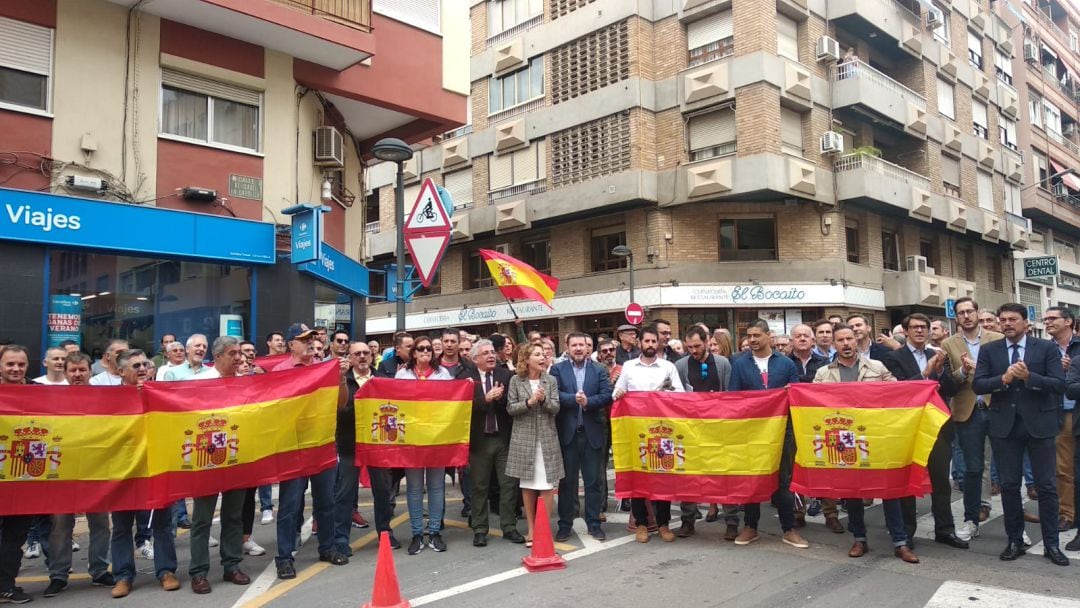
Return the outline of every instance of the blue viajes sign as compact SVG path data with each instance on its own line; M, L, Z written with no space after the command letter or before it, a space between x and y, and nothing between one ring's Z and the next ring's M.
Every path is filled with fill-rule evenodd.
M331 246L324 243L321 249L321 254L318 260L298 265L299 271L310 275L347 293L360 297L366 297L369 292L369 270L362 264L348 257Z

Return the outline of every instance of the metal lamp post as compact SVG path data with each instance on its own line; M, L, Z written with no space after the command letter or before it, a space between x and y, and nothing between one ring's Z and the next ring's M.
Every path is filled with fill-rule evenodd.
M611 254L620 257L625 257L628 259L629 275L629 295L631 303L635 302L634 295L634 259L632 250L627 245L620 245L613 247Z
M404 182L403 167L404 163L413 157L413 151L409 145L397 138L385 138L378 141L372 148L372 154L379 160L396 163L397 169L395 196L395 221L397 233L396 248L396 262L397 266L396 287L396 323L397 331L404 331L406 311L405 302L405 264L404 223Z

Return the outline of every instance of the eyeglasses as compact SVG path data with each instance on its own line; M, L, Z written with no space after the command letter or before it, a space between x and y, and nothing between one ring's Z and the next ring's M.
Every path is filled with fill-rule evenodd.
M421 347L416 347L413 349L417 352L432 352L432 347L428 346L419 346Z
M602 353L610 353L615 352L615 348L601 348L600 351Z
M1043 323L1049 323L1053 321L1063 319L1063 317L1059 316L1053 316L1051 317L1045 317L1042 319Z
M349 339L335 339L335 342L341 344L345 344L349 342Z
M129 363L129 366L135 369L141 369L150 367L150 362L136 362L134 363Z
M351 356L358 357L364 356L364 357L372 355L370 351L360 351L356 352L350 353Z

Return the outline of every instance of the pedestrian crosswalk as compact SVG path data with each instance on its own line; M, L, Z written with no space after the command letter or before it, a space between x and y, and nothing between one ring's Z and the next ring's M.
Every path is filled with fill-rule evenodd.
M960 608L965 607L982 608L1080 608L1080 600L1036 594L958 581L947 581L942 584L923 608Z
M916 538L933 540L935 535L934 522L934 518L932 513L927 513L918 517L917 521ZM986 522L982 522L979 526L985 526L989 523L999 518L1003 515L1000 496L992 496L990 500L991 506L990 516ZM951 508L955 524L958 526L964 521L964 508L962 496L960 498L952 501Z

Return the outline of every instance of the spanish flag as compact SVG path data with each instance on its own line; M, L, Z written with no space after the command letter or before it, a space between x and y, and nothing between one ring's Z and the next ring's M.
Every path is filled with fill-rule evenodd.
M140 390L133 387L60 386L0 386L0 516L56 512L59 504L67 512L102 512L159 508L186 497L207 495L312 475L336 464L334 437L339 377L338 363L334 362L271 374L233 378L171 383L148 383Z
M356 440L356 464L379 467L401 468L465 466L468 462L469 439L473 392L473 383L469 380L433 381L374 378L363 385L355 394Z
M790 409L797 448L791 490L809 496L839 498L895 498L923 495L931 489L926 467L928 458L940 430L951 414L936 391L937 383L929 381L907 382L800 384L789 386Z
M546 304L550 309L551 303L559 284L559 280L551 276L539 272L529 265L519 260L492 250L480 249L479 252L494 280L504 296L509 299L524 299L537 301Z
M739 504L767 501L778 486L778 474L787 420L787 399L784 390L722 393L630 392L614 404L611 414L616 482L615 491L618 498L641 497L660 500Z

